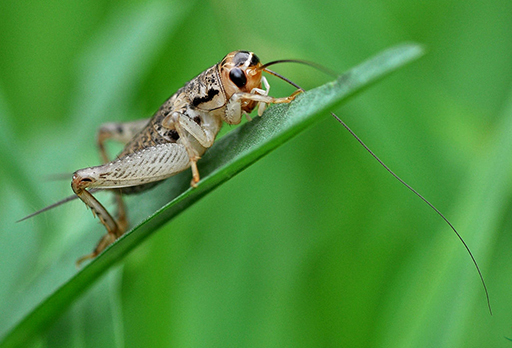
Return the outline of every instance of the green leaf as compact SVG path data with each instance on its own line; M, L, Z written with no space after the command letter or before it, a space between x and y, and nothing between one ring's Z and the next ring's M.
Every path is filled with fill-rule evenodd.
M423 49L415 44L404 44L385 51L342 75L336 80L300 95L292 103L272 106L262 116L236 129L216 142L199 163L199 170L203 177L197 188L189 188L190 172L182 173L164 183L158 194L172 200L126 234L59 288L29 313L2 339L1 347L12 347L21 345L46 327L62 313L74 300L103 274L145 239L174 217L212 190L262 157L328 114L325 110L339 103L393 71L423 55Z

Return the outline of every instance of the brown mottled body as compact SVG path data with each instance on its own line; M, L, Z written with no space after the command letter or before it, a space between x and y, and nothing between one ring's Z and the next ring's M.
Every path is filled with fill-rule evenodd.
M191 167L192 171L192 186L196 185L200 179L196 163L213 142L223 123L234 124L240 123L242 115L251 112L257 105L260 116L267 104L291 102L300 90L286 98L274 98L268 95L268 84L261 71L267 71L254 53L243 51L236 51L229 54L219 63L209 68L187 83L165 102L150 120L141 120L124 123L109 123L102 126L98 133L98 143L104 164L79 170L74 173L71 185L74 192L93 212L107 229L107 234L102 238L93 252L79 259L78 263L89 258L93 258L124 233L128 225L121 194L134 193L152 187L160 181ZM118 205L118 216L115 220L87 189L91 188L113 189L116 193L116 198ZM103 142L109 139L118 140L126 145L114 161L109 161ZM266 89L262 89L262 81Z

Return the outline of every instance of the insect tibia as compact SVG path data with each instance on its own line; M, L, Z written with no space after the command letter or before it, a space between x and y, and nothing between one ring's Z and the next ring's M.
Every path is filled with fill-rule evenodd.
M422 200L442 218L449 226L453 231L464 246L472 261L477 271L481 281L483 287L485 292L487 303L490 314L492 315L492 311L490 301L489 294L481 271L476 260L467 244L459 233L451 223L437 208L418 192L397 175L356 135L338 116L331 112L332 116L345 127L354 138L377 160L390 174Z

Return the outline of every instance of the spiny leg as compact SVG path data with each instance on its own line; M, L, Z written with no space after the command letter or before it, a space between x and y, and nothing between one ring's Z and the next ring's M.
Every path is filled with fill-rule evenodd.
M85 189L91 181L89 178L80 176L75 173L72 182L72 188L76 195L90 208L93 213L93 215L98 217L107 230L107 234L103 236L92 253L85 255L77 260L76 264L78 266L84 261L95 257L122 234L125 230L121 230L118 224L110 214L94 196Z
M190 164L187 151L182 144L168 143L150 147L100 166L92 167L79 170L74 173L71 187L75 193L92 211L94 215L98 217L107 230L107 234L102 238L93 252L79 259L77 263L96 256L124 233L124 229L120 225L105 208L87 189L94 188L117 189L145 184L165 179L188 168Z

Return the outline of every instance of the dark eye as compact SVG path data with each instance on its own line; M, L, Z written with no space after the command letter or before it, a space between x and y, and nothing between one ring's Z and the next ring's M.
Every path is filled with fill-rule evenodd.
M235 68L230 71L229 76L231 80L234 84L240 88L246 85L247 81L246 77L242 70L238 68Z

